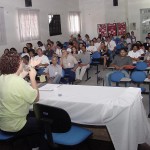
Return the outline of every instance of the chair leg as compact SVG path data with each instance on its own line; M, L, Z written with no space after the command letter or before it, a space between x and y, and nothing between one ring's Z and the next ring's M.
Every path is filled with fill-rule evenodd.
M98 74L100 71L98 69L98 65L96 65L97 69L97 72L94 74Z
M89 76L89 70L88 69L86 70L87 78L85 81L87 81L92 78L90 77Z

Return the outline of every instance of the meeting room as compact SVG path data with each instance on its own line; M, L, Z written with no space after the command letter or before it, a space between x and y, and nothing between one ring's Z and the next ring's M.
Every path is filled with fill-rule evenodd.
M0 150L87 150L150 150L150 0L42 0L0 0Z

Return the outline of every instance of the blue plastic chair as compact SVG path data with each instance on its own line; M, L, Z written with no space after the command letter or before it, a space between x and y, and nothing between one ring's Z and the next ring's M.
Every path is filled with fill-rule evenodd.
M79 127L71 124L71 120L69 114L64 110L60 108L54 107L36 103L33 107L34 109L35 115L38 120L43 122L45 124L45 128L46 134L45 136L48 141L52 146L55 144L67 146L74 146L79 144L86 140L92 133L90 130Z
M136 85L140 88L141 88L141 92L145 92L147 90L144 88L139 86L141 85L139 84L143 83L146 78L147 77L145 72L141 71L135 71L133 72L132 72L131 76L131 80L136 83L138 84Z
M121 79L125 77L124 73L120 72L121 71L117 71L115 72L110 75L110 79L111 81L116 83L116 86L119 86L120 80L121 82Z
M89 65L96 66L97 68L97 72L94 74L98 74L100 71L98 69L98 65L100 64L100 58L101 56L99 52L98 51L94 52L91 56L91 64Z
M136 67L135 69L141 71L145 71L148 66L146 62L137 62Z

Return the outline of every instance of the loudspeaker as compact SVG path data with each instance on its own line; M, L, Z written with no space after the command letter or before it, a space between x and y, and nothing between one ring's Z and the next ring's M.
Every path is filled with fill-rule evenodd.
M32 7L32 0L25 0L25 7Z
M113 6L118 6L118 0L113 0Z

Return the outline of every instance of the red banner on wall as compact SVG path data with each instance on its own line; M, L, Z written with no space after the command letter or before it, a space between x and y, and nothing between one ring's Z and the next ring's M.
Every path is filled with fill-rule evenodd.
M98 24L97 26L98 34L101 34L103 36L107 36L107 28L106 24Z
M110 24L112 23L108 23L107 26L107 31L109 35L112 34L114 36L118 35L117 34L117 27L116 23Z
M126 33L126 23L124 22L122 23L117 23L118 29L118 35L120 36L121 35L125 35Z

